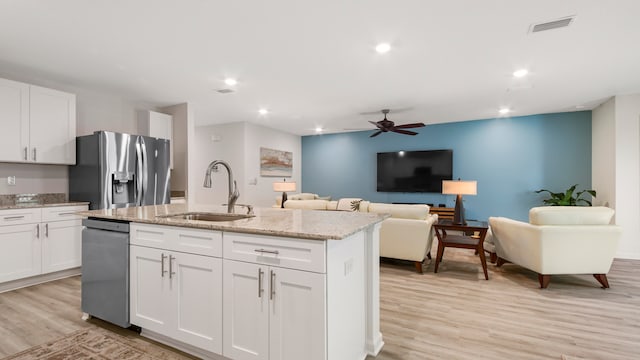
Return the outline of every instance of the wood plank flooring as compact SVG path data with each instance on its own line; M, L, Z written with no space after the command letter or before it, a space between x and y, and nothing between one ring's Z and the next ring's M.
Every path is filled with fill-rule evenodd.
M375 360L451 359L560 359L564 354L569 359L605 360L640 359L640 261L616 260L609 275L611 289L603 290L591 275L553 276L548 289L539 290L536 273L506 263L501 269L489 264L489 281L484 280L479 260L472 251L460 249L446 249L438 274L433 274L433 263L424 266L425 274L415 273L413 263L385 262L381 265L381 325L385 346ZM80 306L80 277L74 277L0 294L0 358L7 356L89 326L105 327L127 336L138 336L132 332L119 329L98 320L82 321ZM176 351L175 359L185 359L190 357Z

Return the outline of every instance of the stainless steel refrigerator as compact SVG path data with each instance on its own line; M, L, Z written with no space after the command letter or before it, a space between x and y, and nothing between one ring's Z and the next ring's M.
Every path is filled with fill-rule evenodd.
M90 201L89 209L105 209L160 204L168 204L170 200L170 163L169 140L136 135L103 131L98 131L91 135L76 137L76 165L69 167L69 200L74 201Z

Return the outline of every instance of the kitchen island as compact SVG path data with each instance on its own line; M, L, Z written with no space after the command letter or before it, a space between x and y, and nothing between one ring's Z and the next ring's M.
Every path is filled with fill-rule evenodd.
M143 335L201 357L213 359L302 359L335 360L363 359L368 355L377 355L383 345L379 324L379 225L388 216L368 213L258 208L254 216L232 221L205 221L184 219L183 213L226 213L226 208L213 206L173 204L83 212L87 217L126 221L130 222L130 322L141 327Z

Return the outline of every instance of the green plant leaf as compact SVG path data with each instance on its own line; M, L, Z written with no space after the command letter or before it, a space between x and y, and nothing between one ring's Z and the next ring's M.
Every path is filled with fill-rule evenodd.
M596 196L596 190L583 190L576 193L575 191L578 185L579 184L575 184L564 192L559 193L555 193L551 191L546 189L541 189L534 192L539 193L545 192L548 193L550 197L547 199L543 199L543 203L552 206L577 206L582 203L592 206L592 202L582 198L583 194L587 193L594 197Z

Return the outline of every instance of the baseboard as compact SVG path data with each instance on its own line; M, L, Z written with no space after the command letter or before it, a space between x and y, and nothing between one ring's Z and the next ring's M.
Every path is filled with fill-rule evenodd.
M383 347L384 346L384 342L382 338L382 334L378 332L378 336L375 340L374 339L375 343L371 343L367 340L366 346L368 354L372 356L377 356Z
M46 274L11 281L0 284L0 293L14 290L43 283L68 277L80 275L81 273L81 267L76 267L78 268L74 268Z
M213 360L231 360L218 354L212 353L182 342L161 334L151 331L147 330L143 328L140 334L142 336L179 350L188 354L193 355L202 359Z
M615 258L623 259L640 260L640 253L636 252L620 252L616 254Z

